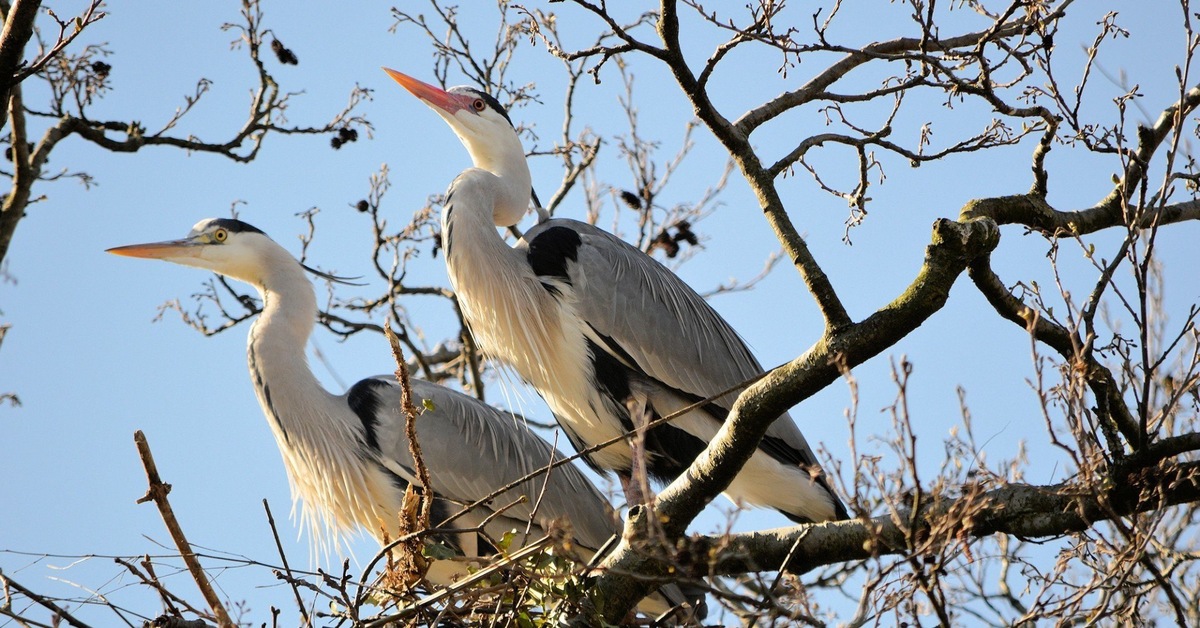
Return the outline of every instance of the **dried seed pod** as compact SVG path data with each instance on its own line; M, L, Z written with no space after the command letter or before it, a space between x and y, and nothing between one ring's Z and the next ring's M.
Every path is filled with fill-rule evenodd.
M283 46L283 45L277 38L271 41L271 48L274 53L280 62L285 65L298 65L298 57L289 49Z

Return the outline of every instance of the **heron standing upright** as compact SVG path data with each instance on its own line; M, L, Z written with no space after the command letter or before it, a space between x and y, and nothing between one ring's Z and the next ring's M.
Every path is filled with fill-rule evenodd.
M342 395L331 394L318 382L308 366L304 350L317 318L316 295L301 263L257 228L237 219L201 220L184 239L108 249L116 255L157 259L207 269L253 285L263 298L263 310L249 332L248 363L255 390L284 460L294 497L303 501L302 518L316 539L331 540L360 526L382 540L398 538L398 515L407 485L420 485L407 443L400 388L392 376L362 379ZM434 497L432 523L439 523L460 509L564 456L509 416L473 398L415 378L410 382L414 397L432 402L417 422L416 431L433 487L423 487ZM498 539L511 530L531 526L534 537L544 534L553 522L565 520L587 559L614 534L618 527L609 504L578 469L568 464L527 480L466 514L460 528L485 530L450 534L446 540L458 554L473 558L495 552L488 539ZM462 564L436 560L426 577L435 584L448 584L465 571ZM651 612L663 609L662 598L643 607ZM521 495L528 499L500 511ZM676 588L664 592L678 598Z
M441 116L465 145L475 166L459 174L448 190L442 216L442 240L448 272L473 335L485 353L511 367L544 397L572 443L580 450L637 429L646 451L644 463L634 453L634 442L624 441L587 455L592 466L617 471L629 491L636 466L642 464L651 476L668 482L681 474L717 433L737 396L730 392L670 422L641 431L650 420L669 415L760 375L763 369L734 330L706 301L662 264L617 237L590 224L568 219L543 219L511 248L495 230L519 223L531 201L531 175L519 137L503 107L487 93L465 86L446 91L385 67L389 75ZM774 508L796 522L812 522L848 518L848 513L831 488L810 446L788 414L774 420L756 451L724 493L734 501Z

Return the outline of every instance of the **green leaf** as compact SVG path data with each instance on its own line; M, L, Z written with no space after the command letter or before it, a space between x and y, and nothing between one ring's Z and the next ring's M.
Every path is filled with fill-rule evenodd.
M453 549L441 543L432 541L426 541L422 552L425 557L435 560L445 560L453 558L456 555Z

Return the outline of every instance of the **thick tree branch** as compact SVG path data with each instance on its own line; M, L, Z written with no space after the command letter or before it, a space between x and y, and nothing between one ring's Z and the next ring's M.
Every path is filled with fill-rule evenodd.
M34 22L40 7L40 0L17 0L10 6L8 2L0 2L0 11L4 12L4 26L0 36L0 96L19 81L15 80L18 68L23 60L25 47L33 33Z
M643 542L650 522L669 540L682 538L687 526L712 499L725 489L752 454L771 423L790 408L832 383L845 371L879 354L922 324L945 304L953 283L971 261L992 251L998 243L998 229L993 221L985 219L961 223L943 219L934 222L932 243L927 247L925 261L915 280L903 294L862 322L825 336L802 356L774 370L739 396L722 428L687 471L659 493L654 514L635 507L629 514L624 537L616 550L601 565L610 570L598 580L595 590L598 609L610 621L618 619L652 588L653 578L667 574L662 564L636 548ZM629 573L641 574L638 579L623 575Z
M24 216L25 209L28 204L33 183L40 171L31 164L23 106L22 91L20 85L14 85L8 91L8 99L4 102L8 117L11 122L12 153L14 168L11 189L0 204L0 261L4 260L11 243L17 225Z
M783 568L790 573L801 574L823 566L907 552L920 543L922 552L930 551L928 544L969 543L978 538L1000 533L1025 538L1056 537L1084 531L1098 523L1200 500L1200 461L1178 464L1160 459L1147 466L1133 466L1100 484L1106 489L1072 483L1043 486L1011 484L987 491L963 490L964 497L927 496L919 513L895 513L864 520L841 521L719 536L696 536L681 542L669 560L649 552L640 552L626 568L636 567L638 573L662 576L671 570L690 569L693 577L752 573ZM1185 446L1159 452L1166 456L1195 449L1200 442L1190 437ZM643 525L646 513L640 510L629 517ZM615 578L610 574L598 582L605 595L604 585ZM693 561L683 565L681 557Z
M1107 199L1099 205L1084 210L1058 211L1042 198L1034 194L1015 195L972 200L963 208L960 218L967 219L986 216L991 218L999 224L1020 224L1054 236L1085 235L1126 224L1120 205L1112 206L1106 205ZM1132 221L1133 225L1142 229L1193 220L1200 220L1200 200L1191 200L1178 203L1148 208Z
M1044 184L1039 188L1036 184L1034 193L972 200L962 209L960 219L989 216L999 224L1021 224L1052 235L1085 235L1113 227L1127 225L1145 229L1155 226L1200 219L1200 201L1194 200L1148 208L1128 216L1127 205L1146 175L1149 165L1158 149L1173 130L1181 130L1184 119L1200 105L1200 87L1193 87L1185 92L1182 98L1162 112L1153 125L1139 128L1137 148L1129 153L1123 174L1111 192L1092 208L1072 211L1057 211L1038 192L1044 192Z
M40 8L40 0L18 0L11 5L6 1L0 1L0 11L4 17L3 31L0 35L0 103L8 103L11 88L38 72L48 63L57 56L81 34L87 26L106 16L98 12L103 0L92 0L85 11L75 19L66 22L56 19L59 23L60 32L56 43L39 58L31 63L26 63L24 57L25 48L34 31L34 24ZM7 123L8 108L0 108L0 129Z
M736 534L728 538L701 536L687 540L686 555L714 558L708 565L696 564L697 575L727 575L776 569L783 564L790 573L801 574L821 566L905 552L912 539L955 513L972 513L957 526L961 534L976 538L998 533L1027 538L1055 537L1083 531L1103 521L1200 501L1200 463L1193 462L1173 466L1141 468L1129 477L1108 482L1109 490L1101 493L1070 483L1047 486L1011 484L976 495L930 500L915 520L917 527L909 527L909 518L887 515L865 520L852 520Z

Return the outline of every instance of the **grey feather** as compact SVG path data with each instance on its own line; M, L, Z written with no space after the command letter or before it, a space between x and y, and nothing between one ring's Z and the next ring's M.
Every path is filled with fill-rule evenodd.
M762 373L763 369L736 332L700 295L664 266L641 251L609 233L587 223L566 219L555 219L532 227L518 247L524 247L549 227L567 227L579 234L581 242L575 262L567 265L574 292L576 310L595 330L613 340L626 356L614 352L614 356L623 361L632 358L634 368L652 379L701 399L728 389ZM769 427L767 434L806 454L810 462L816 460L813 451L789 415L785 414ZM737 397L737 391L717 399L717 405L729 410Z
M565 456L529 430L512 416L459 392L415 378L410 384L418 407L426 400L432 408L418 416L416 431L435 494L464 506ZM568 520L578 543L595 551L617 530L615 517L607 501L576 467L568 463L543 474L497 496L490 504L479 507L464 519L473 525L523 495L528 501L508 509L489 526L490 533L500 534L533 519L536 537L554 520ZM375 438L378 443L380 462L408 481L419 484L414 476L415 464L409 449L400 402L402 392L392 376L372 378L388 386L374 388L381 402L376 413ZM455 527L470 527L459 522Z

